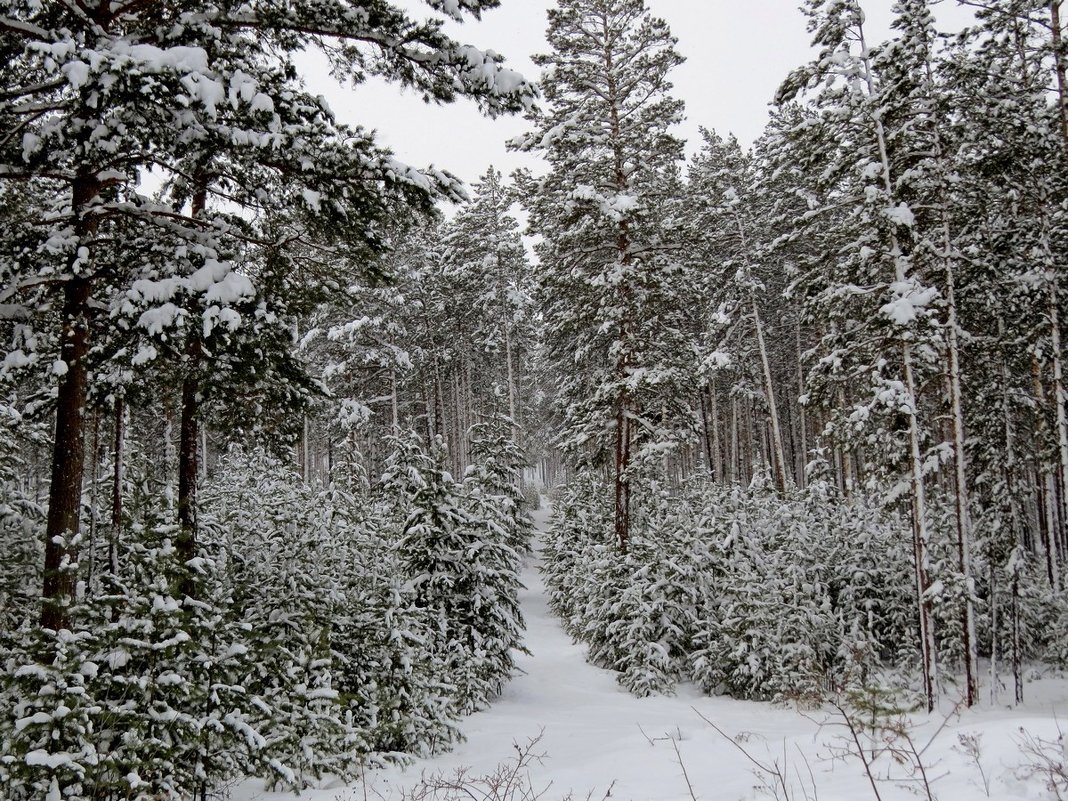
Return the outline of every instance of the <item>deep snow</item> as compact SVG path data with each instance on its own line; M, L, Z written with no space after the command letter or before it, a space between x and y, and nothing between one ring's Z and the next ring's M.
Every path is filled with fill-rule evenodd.
M759 787L765 779L776 784L774 776L760 775L739 749L699 716L705 717L766 765L779 763L791 800L854 801L876 798L859 760L831 758L847 745L842 727L818 725L829 715L725 698L707 698L684 686L675 697L634 698L619 688L613 674L585 663L583 646L572 643L547 608L543 583L534 560L525 568L522 603L531 655L518 658L522 670L491 709L466 718L462 726L468 740L450 753L409 767L371 773L365 787L328 782L299 796L310 801L361 801L366 798L398 799L420 781L420 775L449 774L466 765L474 776L487 774L515 757L516 747L541 736L534 750L545 758L528 769L531 785L549 801L567 796L646 801L691 799L676 748L698 801L735 801L788 796L780 787L777 796ZM935 798L945 801L1058 798L1038 775L1029 776L1019 744L1025 732L1052 741L1058 741L1057 716L1065 716L1068 680L1044 677L1026 685L1027 704L1021 708L986 703L976 711L915 717L914 739L920 749L931 741L923 756ZM927 797L920 786L904 781L906 773L885 760L877 766L881 778L891 769L893 778L878 781L882 801ZM294 795L269 793L252 781L235 789L234 801L290 801ZM979 761L989 783L989 795L980 771L961 746L960 736L978 735ZM540 528L547 524L548 510L536 514ZM1062 750L1052 755L1068 762Z

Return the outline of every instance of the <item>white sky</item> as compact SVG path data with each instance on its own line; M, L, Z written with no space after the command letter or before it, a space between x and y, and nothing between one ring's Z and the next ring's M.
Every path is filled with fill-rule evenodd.
M685 101L687 118L680 135L691 143L697 143L699 125L734 134L746 145L758 137L766 122L768 103L787 72L812 58L806 24L797 0L646 0L651 11L667 21L687 62L673 74L674 95ZM305 77L311 90L326 95L341 121L377 129L381 143L393 149L399 159L420 168L431 164L451 171L471 183L492 164L505 172L530 164L530 156L507 152L504 142L527 129L522 117L491 120L482 117L472 103L462 101L447 107L427 106L412 93L402 96L396 86L377 82L356 88L340 87L311 62ZM554 0L503 0L500 8L486 14L483 20L449 28L458 40L505 54L509 66L534 79L539 74L528 55L549 50L543 37L547 25L546 12ZM892 0L865 0L872 42L886 36ZM943 0L935 12L943 29L959 29L972 17L953 0ZM428 8L417 0L395 0L415 14L428 14Z

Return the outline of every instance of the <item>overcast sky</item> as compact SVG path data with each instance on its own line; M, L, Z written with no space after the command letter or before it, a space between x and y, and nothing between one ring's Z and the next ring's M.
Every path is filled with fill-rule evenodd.
M647 0L648 7L669 23L686 63L673 74L674 94L686 102L686 121L680 135L695 144L699 125L734 134L746 145L758 137L766 122L768 103L787 72L812 58L806 24L797 0ZM401 96L396 86L373 82L355 89L339 87L313 65L309 65L308 88L326 95L341 120L377 129L381 142L393 149L399 159L420 168L431 164L452 171L466 181L475 181L491 163L506 173L529 162L531 157L508 152L504 143L527 128L523 118L483 119L473 105L462 101L447 107L429 107L413 95ZM531 78L539 76L529 54L548 51L544 37L547 9L555 5L555 0L503 0L500 9L487 13L481 22L470 22L449 29L458 40L505 54L509 65ZM864 3L873 41L887 35L892 0L868 0ZM943 29L959 29L971 16L953 0L943 0L935 9ZM416 0L399 0L399 4L425 16L428 7Z

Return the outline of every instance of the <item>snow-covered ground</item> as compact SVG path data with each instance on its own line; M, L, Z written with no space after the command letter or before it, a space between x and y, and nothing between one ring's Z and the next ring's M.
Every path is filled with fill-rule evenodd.
M847 729L821 723L831 716L724 698L708 698L684 687L675 697L634 698L619 688L612 674L584 662L584 647L571 642L547 609L543 585L535 562L526 567L522 600L532 655L519 658L523 674L514 679L493 707L462 722L467 740L451 753L410 766L368 775L368 787L328 783L299 796L310 801L361 801L365 798L399 799L425 776L449 775L466 766L474 777L491 773L500 765L515 762L516 748L540 737L532 751L545 757L528 768L531 785L547 801L567 797L629 801L687 800L716 801L769 798L829 801L858 801L877 798L858 758L833 758L850 749ZM1068 680L1047 678L1027 684L1028 703L1021 708L986 703L978 711L918 717L911 733L926 770L934 797L941 801L1060 798L1046 788L1042 775L1029 775L1021 744L1028 735L1050 741L1059 740L1057 717L1068 717ZM877 765L881 801L928 797L922 787L906 780L907 772L885 760ZM249 782L235 790L234 801L288 801L296 796L265 792L259 784ZM767 767L778 767L785 783L775 790L761 789L762 784L780 785L774 773L760 773L739 746ZM971 757L960 739L974 737L978 747ZM545 525L548 511L538 513L538 524ZM1064 751L1052 755L1067 762Z

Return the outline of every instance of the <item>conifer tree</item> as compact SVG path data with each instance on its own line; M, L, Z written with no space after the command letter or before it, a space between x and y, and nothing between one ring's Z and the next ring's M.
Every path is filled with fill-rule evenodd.
M531 214L530 229L544 238L538 249L548 357L554 365L563 418L561 441L576 457L592 458L593 464L609 464L613 482L615 536L620 548L626 550L631 527L632 488L644 446L662 445L674 437L673 425L686 414L678 408L682 378L680 359L685 352L677 295L682 273L672 254L676 245L662 215L681 159L681 144L670 129L681 118L682 102L670 96L669 72L682 61L666 23L650 15L643 0L564 0L550 12L547 39L553 51L535 59L544 69L545 113L532 119L536 130L516 143L523 150L541 153L550 166L549 174L523 187Z
M86 398L89 380L87 358L92 346L101 277L107 273L98 248L117 219L129 219L146 226L184 227L195 241L202 228L195 216L159 209L136 192L139 172L153 166L182 175L181 159L196 145L213 141L237 151L270 147L293 178L315 163L302 158L286 163L287 145L278 102L287 97L274 79L297 74L291 57L306 46L334 42L327 50L333 66L358 81L373 73L416 88L428 98L446 102L460 95L473 97L490 113L514 111L529 103L530 87L517 75L500 67L500 57L461 45L444 34L440 19L417 23L396 7L385 3L373 17L344 3L185 4L162 14L153 4L29 4L13 0L3 8L5 67L13 77L0 107L4 129L22 134L4 137L0 154L0 180L42 182L58 203L41 238L40 259L29 259L21 279L35 287L45 275L61 296L61 369L46 542L42 626L60 629L75 585L66 542L79 531ZM344 158L320 165L351 183L344 195L351 211L327 204L327 210L343 213L355 229L367 222L359 209L374 209L399 188L420 196L453 190L449 178L419 175L374 148L346 146L334 152ZM457 19L496 5L488 0L472 0L459 5L430 4ZM267 196L256 172L245 172L253 207ZM232 124L225 109L232 107L260 117L261 125ZM322 211L316 187L304 185L306 203ZM268 158L259 163L271 173L279 166ZM316 102L309 110L321 117L325 110ZM49 107L47 121L36 109ZM368 145L369 135L351 140Z
M809 139L802 147L815 148L827 162L820 176L826 198L844 212L835 252L822 266L812 262L813 272L807 277L830 302L834 324L825 340L825 348L836 355L820 363L844 393L841 377L864 381L867 386L854 403L846 425L860 429L873 424L883 427L879 437L866 440L892 445L888 452L871 458L891 475L897 473L911 498L914 563L924 686L929 708L933 708L937 686L935 641L932 612L930 489L925 471L929 433L919 392L923 377L930 369L931 305L939 295L916 269L913 254L916 217L901 193L899 167L893 158L903 130L881 113L882 104L893 100L883 92L892 90L878 80L872 51L865 38L864 14L857 0L809 0L806 7L819 57L791 75L779 90L779 102L786 102L808 89L814 93L819 125L799 125L798 134ZM800 219L801 225L812 225L815 213ZM839 402L839 413L846 413L851 405Z

